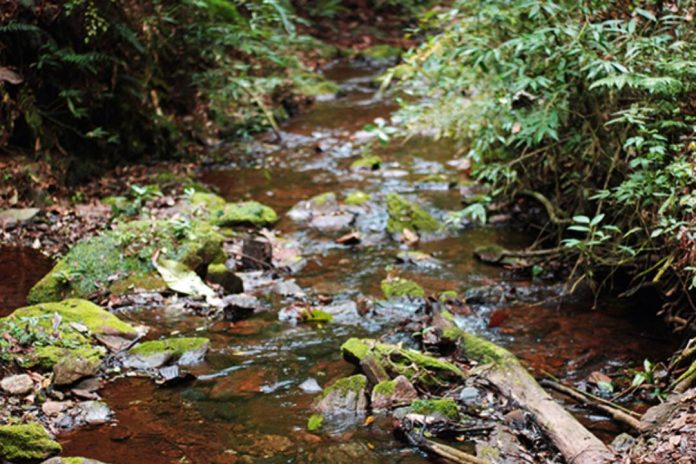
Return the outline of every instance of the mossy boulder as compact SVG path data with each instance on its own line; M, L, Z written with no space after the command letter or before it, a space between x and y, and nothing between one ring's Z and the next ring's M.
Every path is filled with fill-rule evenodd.
M425 297L425 290L417 283L407 279L399 277L389 277L381 282L381 289L386 299L397 298L402 298L406 297L411 298L421 298Z
M164 220L140 220L119 224L112 230L77 243L54 267L51 271L32 288L28 296L29 303L56 301L69 297L86 297L99 290L106 290L121 295L132 288L163 289L167 286L160 278L151 262L154 254L159 251L161 257L179 262L194 270L203 269L210 263L224 259L222 248L223 237L208 223L195 220L186 223Z
M312 97L317 97L329 95L335 95L339 93L341 89L340 85L332 81L326 79L322 76L320 74L308 72L302 72L294 74L295 87L301 95Z
M375 340L352 338L343 344L341 348L344 358L348 361L359 366L361 361L368 356L373 356L393 378L403 374L411 382L426 386L440 385L447 382L455 382L460 380L464 377L464 373L458 367L451 363L417 351L404 348L394 345L377 342Z
M10 316L0 319L0 332L7 332L29 340L27 349L12 353L2 354L14 358L21 366L47 370L55 368L59 363L63 363L63 367L70 367L65 363L70 363L74 366L80 366L75 372L97 367L107 351L101 346L94 346L92 336L107 335L133 339L138 335L133 327L89 301L76 299L69 299L60 302L46 303L17 309Z
M28 424L10 425L4 425L0 426L0 461L5 462L38 462L62 451L60 444L56 442L40 424L36 423L26 423Z
M436 232L441 228L441 224L427 212L417 204L410 202L401 196L395 193L391 193L387 195L387 209L389 217L387 223L387 230L392 234L401 233L405 228L415 232Z
M221 286L225 291L225 293L232 294L243 293L243 280L239 277L223 263L212 263L207 267L206 279L210 282Z
M223 207L215 210L211 212L210 219L211 223L223 227L228 227L244 225L259 226L265 226L274 224L279 219L276 213L272 208L255 201L246 201L244 202L228 203Z
M171 362L175 362L180 365L190 365L202 362L209 347L209 339L200 337L183 337L181 338L173 338L143 342L130 349L124 362L124 366L139 369L150 369L157 368Z
M459 416L459 409L457 404L453 399L447 398L442 399L425 399L415 400L410 406L410 410L415 413L439 418L449 420L457 420Z
M392 380L381 381L374 386L371 397L371 405L372 409L384 409L399 405L408 404L418 398L418 393L415 388L405 376L401 375Z
M356 206L361 205L371 200L371 195L361 191L353 192L346 196L344 203L347 205L351 205Z
M352 170L378 170L383 160L379 156L375 155L368 155L360 158L353 162L350 166Z
M196 205L201 205L205 208L211 211L222 208L226 205L225 199L213 193L201 192L195 192L190 199L191 204Z
M367 384L367 378L363 375L358 374L353 376L341 378L337 380L331 385L325 388L321 395L316 398L314 405L315 409L324 414L361 413L367 409L367 398L366 394Z

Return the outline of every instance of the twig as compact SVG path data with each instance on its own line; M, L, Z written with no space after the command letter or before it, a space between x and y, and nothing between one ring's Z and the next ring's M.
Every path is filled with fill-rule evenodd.
M552 388L586 405L608 414L612 419L625 424L637 431L642 432L647 426L638 419L615 406L605 400L601 400L600 398L592 397L585 393L572 388L550 380L546 379L540 381L542 385Z
M555 224L560 225L571 224L573 220L566 218L562 218L559 214L554 206L551 201L542 194L538 192L534 191L529 191L525 190L520 192L519 194L528 196L533 198L543 205L546 211L550 221Z
M405 432L406 437L411 444L420 448L428 452L439 456L452 462L464 464L490 464L490 462L479 458L473 455L464 452L453 447L430 440L421 436L417 436L411 432Z

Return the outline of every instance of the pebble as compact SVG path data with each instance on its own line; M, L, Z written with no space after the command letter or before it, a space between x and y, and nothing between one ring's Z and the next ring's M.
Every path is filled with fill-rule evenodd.
M31 392L34 386L33 382L30 376L26 374L7 376L0 381L0 386L3 391L12 395L25 395Z
M309 378L299 385L299 387L303 392L308 393L317 393L323 391L322 387L318 384L317 380L313 378Z

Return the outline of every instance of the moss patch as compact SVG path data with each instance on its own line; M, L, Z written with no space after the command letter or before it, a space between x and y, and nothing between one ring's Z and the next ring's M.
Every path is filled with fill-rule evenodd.
M317 430L320 429L323 424L324 420L324 419L323 415L319 414L313 414L308 420L307 427L308 431L312 432Z
M386 381L382 381L375 385L373 389L373 395L376 396L389 397L394 393L397 384L396 380L390 380Z
M271 208L255 201L245 201L247 202L228 203L223 208L215 210L211 214L210 219L213 224L224 227L243 225L264 226L274 224L278 219L276 212Z
M410 280L398 277L386 278L381 283L381 289L386 299L403 297L420 298L425 297L425 290L418 284Z
M365 49L360 52L361 55L372 60L383 61L391 60L395 60L399 59L402 53L402 49L386 44L378 44Z
M357 191L349 194L345 199L345 204L350 205L360 205L365 203L371 200L371 195L361 191Z
M318 73L301 72L299 73L294 73L293 79L295 83L295 87L299 93L306 96L315 97L327 95L335 95L340 92L341 88L337 83L326 79Z
M452 420L456 420L459 416L459 410L456 402L452 399L447 398L445 399L439 399L417 400L411 404L410 409L416 414L440 416Z
M451 327L443 330L443 336L449 340L458 342L468 358L481 363L517 363L519 362L515 356L506 349L484 339L470 334L458 328Z
M159 250L161 257L178 261L193 269L221 259L223 237L215 231L210 224L194 220L184 224L163 220L141 220L120 224L112 230L77 243L56 265L51 271L32 288L28 296L29 303L57 301L67 297L86 297L98 290L105 289L115 293L126 291L132 286L138 287L140 282L159 287L162 283L151 263L152 256Z
M51 455L62 452L61 446L51 438L47 431L38 422L18 425L8 425L0 426L0 458L4 461L16 462L29 461L37 461L42 460Z
M329 395L330 393L335 392L344 397L347 393L352 392L358 394L366 389L367 385L367 379L364 375L358 374L352 376L341 378L337 380L331 385L325 388L322 393L317 399L317 402Z
M191 196L190 200L193 205L201 205L207 209L211 211L217 209L222 208L226 205L226 201L218 195L212 193L200 192L196 192Z
M382 162L382 160L379 156L375 155L367 155L369 156L364 156L357 160L353 162L350 166L352 170L375 170L379 168Z
M204 349L209 343L208 338L198 337L185 337L181 338L173 338L161 340L147 341L139 344L129 351L130 354L145 357L161 353L167 353L171 354L173 358L178 358L188 352Z
M387 195L387 208L389 217L387 223L387 230L392 233L399 233L407 228L416 232L435 232L441 228L441 224L421 207L408 201L396 193L391 193Z

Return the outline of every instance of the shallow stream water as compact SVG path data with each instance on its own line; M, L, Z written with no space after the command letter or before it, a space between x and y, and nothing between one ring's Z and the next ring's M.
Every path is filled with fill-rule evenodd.
M159 332L210 337L212 347L205 364L194 368L199 379L187 386L160 389L148 379L124 378L109 385L99 393L117 414L115 423L62 435L63 454L90 457L114 464L147 463L320 462L335 463L356 461L407 463L428 462L428 458L394 439L388 418L378 418L372 425L348 427L319 434L305 432L314 394L304 393L298 386L311 377L324 387L337 377L352 374L353 368L341 360L339 345L352 335L376 337L389 328L379 322L356 325L293 326L278 319L277 312L285 303L276 295L264 302L268 310L240 323L213 323L172 311L147 309L125 316L155 328ZM426 139L415 139L379 149L384 162L380 170L356 173L350 169L364 137L361 128L378 117L387 117L397 107L391 100L378 97L371 83L378 70L356 64L339 63L325 73L342 84L344 96L320 102L282 127L284 147L258 142L256 148L267 153L255 162L241 163L205 173L201 180L218 188L226 200L255 199L275 208L283 217L275 229L300 244L306 265L291 277L307 292L330 295L335 302L353 301L363 294L378 300L381 296L379 285L403 245L383 240L356 249L335 244L336 235L321 233L295 223L283 215L298 202L329 191L341 196L358 189L382 199L387 192L397 192L417 201L438 217L461 206L460 194L443 183L421 181L425 176L439 172L455 180L463 175L447 164L455 155L451 145ZM494 308L480 305L472 315L458 320L461 326L506 345L537 372L547 371L563 379L580 379L603 366L665 358L672 345L655 331L654 321L640 319L640 302L602 301L594 311L590 298L576 297L561 304L512 302ZM532 238L518 231L486 227L467 229L422 243L417 247L443 262L441 267L429 269L403 268L399 274L419 282L430 293L446 290L461 292L473 287L514 287L523 302L533 300L535 295L555 295L558 287L517 277L502 269L482 264L473 258L474 247L492 243L515 249L529 244ZM598 433L615 431L604 419L579 411ZM18 306L23 297L10 295L3 304ZM1 280L18 271L0 265ZM378 214L373 218L375 230L383 226L385 218ZM24 278L24 293L37 277L29 275ZM498 312L496 328L488 328L492 312Z

